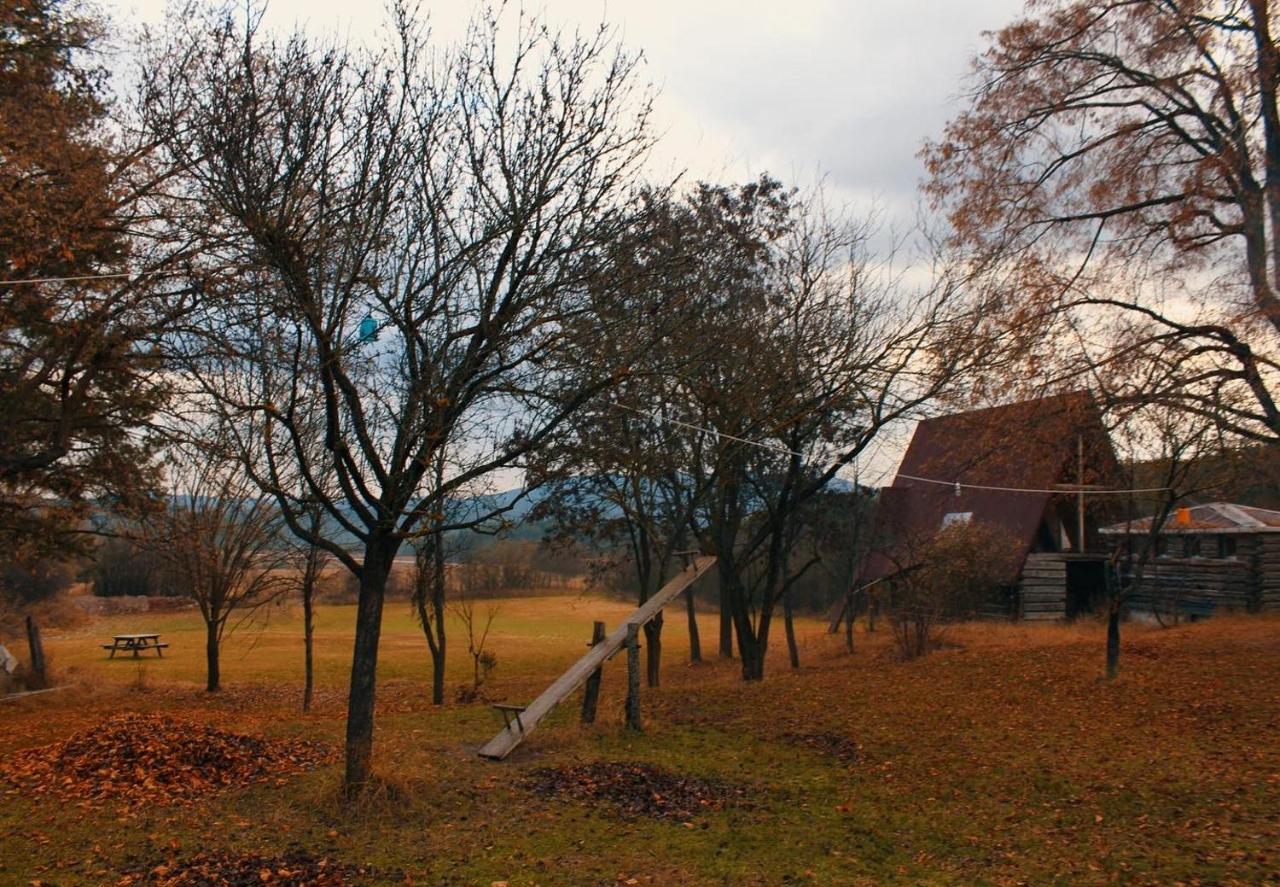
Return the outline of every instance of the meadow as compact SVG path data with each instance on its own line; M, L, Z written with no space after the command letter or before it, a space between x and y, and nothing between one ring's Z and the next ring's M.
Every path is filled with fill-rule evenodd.
M1280 883L1280 625L1275 617L1224 618L1172 628L1127 624L1119 680L1102 682L1103 626L1089 620L1067 625L966 624L950 628L942 648L921 660L900 662L884 629L858 633L853 655L814 618L798 623L802 669L788 669L780 633L764 683L743 684L730 660L690 666L682 613L667 613L662 687L643 691L644 732L622 728L625 664L620 656L606 666L599 721L583 728L574 696L503 763L480 760L474 753L502 724L486 703L430 705L427 646L405 603L389 603L383 635L375 754L381 787L351 807L339 800L339 764L178 804L57 804L0 782L0 884L106 884L203 850L279 853L297 849L375 868L368 883L465 884L1241 884ZM64 691L5 703L0 712L0 756L67 737L121 711L161 713L247 733L318 740L340 749L354 607L323 606L317 619L317 707L301 715L302 620L286 608L230 637L223 657L224 691L203 693L203 633L194 613L112 616L47 636L46 645ZM631 608L587 595L500 600L489 645L499 659L485 691L488 701L527 702L581 653L596 618L616 626ZM673 818L652 818L603 799L553 797L530 790L529 774L597 762L631 762L733 787L737 801ZM99 644L125 631L155 631L171 644L162 660L107 659ZM462 629L452 628L450 696L471 672ZM703 641L715 638L714 614L702 617Z

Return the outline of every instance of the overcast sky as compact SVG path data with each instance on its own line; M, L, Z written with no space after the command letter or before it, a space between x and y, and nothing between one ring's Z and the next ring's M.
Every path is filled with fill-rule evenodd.
M847 204L856 212L879 207L886 222L900 232L914 223L922 169L916 154L926 138L939 136L945 121L959 109L971 58L984 47L983 31L998 29L1016 18L1025 0L683 0L547 0L525 6L541 12L552 27L592 29L603 20L618 27L624 46L645 54L645 75L657 89L656 118L662 137L652 164L655 174L685 173L689 180L744 181L766 171L785 181L805 186L822 176L835 202ZM375 42L385 21L380 0L273 0L267 8L267 26L286 32L299 25L317 34L338 34L360 42ZM472 0L424 1L436 37L447 42L459 35L476 8ZM878 456L866 460L863 482L891 479L909 428L881 442ZM157 22L163 15L165 0L108 0L123 24Z
M663 138L654 161L657 171L686 171L690 177L740 182L766 170L787 181L809 185L820 173L839 198L861 208L877 201L897 225L911 224L922 169L916 155L923 139L937 134L958 105L970 59L983 46L982 31L1001 27L1017 15L1024 0L769 0L548 0L525 7L541 11L552 26L590 28L604 20L618 27L626 47L645 53L645 74L658 89L657 118ZM376 41L383 19L379 0L272 0L266 18L271 27L285 31L299 25L318 33L338 32L358 41ZM446 40L460 31L476 7L471 0L423 2L436 34ZM157 21L163 14L164 0L114 0L123 21Z

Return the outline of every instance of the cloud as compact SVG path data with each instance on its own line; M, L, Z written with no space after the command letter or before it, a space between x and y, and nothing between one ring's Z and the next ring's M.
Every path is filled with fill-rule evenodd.
M968 0L964 3L906 0L890 3L867 0L651 0L647 2L592 0L546 0L540 10L555 27L590 29L604 20L618 27L625 43L647 56L646 74L661 90L656 117L665 137L654 159L655 169L664 173L687 169L691 177L742 181L767 169L779 177L808 181L821 171L837 197L860 205L878 201L896 224L910 224L922 168L916 155L925 138L939 135L947 118L956 112L970 58L983 47L981 31L998 28L1017 16L1023 0ZM268 26L285 30L300 26L318 32L336 32L364 42L377 40L383 17L345 0L275 0L268 6ZM447 41L460 33L476 6L468 0L439 0L425 6L438 37ZM163 0L124 0L120 6L147 22L162 16Z

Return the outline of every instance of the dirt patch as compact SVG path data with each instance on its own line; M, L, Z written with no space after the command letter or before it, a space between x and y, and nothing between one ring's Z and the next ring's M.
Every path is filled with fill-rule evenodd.
M203 852L187 860L166 862L143 872L127 874L116 882L115 887L143 887L236 887L345 887L367 883L369 877L378 874L371 869L345 864L326 857L313 857L298 849L280 856L268 857L252 854L242 855L223 852Z
M300 740L277 740L220 730L198 722L147 714L115 715L58 743L13 753L0 763L0 776L15 786L8 794L50 795L87 804L125 799L164 804L190 801L223 789L270 780L282 783L288 775L315 768L333 758L327 746Z
M783 740L789 744L805 748L826 755L834 757L846 765L857 763L861 757L859 746L851 738L829 733L808 734L804 733L787 733L782 736Z
M647 818L687 822L699 814L731 807L749 807L745 787L713 779L686 776L647 764L618 762L595 762L575 767L542 768L531 772L521 780L525 788L537 795L571 801L610 804L624 818Z

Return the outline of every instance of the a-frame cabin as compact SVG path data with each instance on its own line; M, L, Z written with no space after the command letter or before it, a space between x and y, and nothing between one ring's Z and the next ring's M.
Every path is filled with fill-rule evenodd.
M1119 465L1100 412L1088 393L1072 393L942 416L919 422L892 485L881 492L875 516L872 547L856 580L860 585L889 580L908 565L907 541L923 539L954 522L988 524L1009 541L1001 554L1004 592L989 609L1021 619L1058 619L1090 610L1103 590L1105 554L1097 530L1113 517L1108 496L1088 495L1120 485Z

